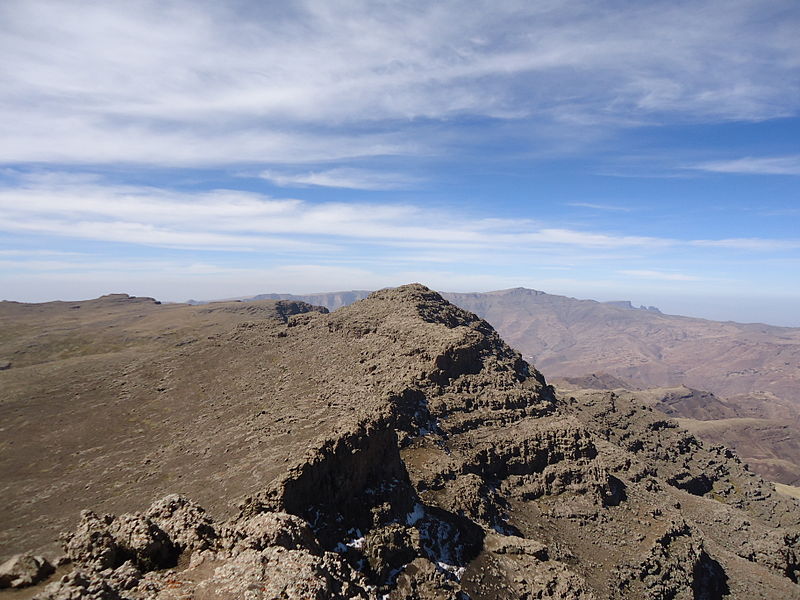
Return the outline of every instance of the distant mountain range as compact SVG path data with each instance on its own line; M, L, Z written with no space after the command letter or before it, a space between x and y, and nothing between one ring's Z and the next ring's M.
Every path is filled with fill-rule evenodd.
M676 417L701 421L716 420L715 427L684 425L713 441L731 445L763 475L783 483L800 484L800 444L791 441L800 438L800 328L726 322L663 314L655 307L636 307L628 301L599 302L560 296L522 287L482 293L442 293L447 300L488 320L509 344L517 349L551 380L588 378L581 388L655 389L656 397L664 389L682 386L711 393L715 400L725 402L727 413L711 415L700 401L680 402L668 413ZM356 290L303 295L261 294L244 300L297 300L334 310L368 296L370 291ZM598 373L605 382L590 381Z

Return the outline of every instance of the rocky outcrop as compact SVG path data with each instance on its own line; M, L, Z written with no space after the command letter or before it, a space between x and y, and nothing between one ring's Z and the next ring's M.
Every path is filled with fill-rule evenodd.
M116 599L129 598L173 598L175 592L209 598L237 597L302 599L367 598L363 576L352 569L340 555L322 551L308 524L297 517L283 513L262 513L250 518L242 518L229 523L214 524L199 506L180 496L171 495L153 504L146 513L159 520L159 529L143 515L98 516L85 512L77 531L64 538L64 549L73 562L74 570L48 586L36 596L37 600L58 600L76 598ZM184 556L188 565L181 569L175 569L177 559Z
M45 557L28 554L19 554L12 557L0 566L0 588L19 588L33 585L41 581L51 574L55 570L53 566Z
M177 494L172 494L152 504L144 516L153 523L168 536L173 547L180 552L187 551L199 551L214 547L218 541L219 533L215 530L212 520L207 515L204 509L195 503Z
M415 501L415 495L400 457L396 432L388 426L389 416L376 415L372 420L359 423L350 431L340 432L339 437L326 439L319 447L308 453L301 463L291 468L263 493L245 500L240 509L240 516L249 517L271 510L282 511L299 516L313 524L316 534L328 550L338 546L349 531L366 531L402 517L411 510Z
M117 518L111 515L100 516L89 510L82 512L78 530L64 536L64 549L67 556L73 561L88 565L95 571L114 569L128 562L145 571L173 566L177 563L178 550L167 534L148 518L140 514L125 514Z
M614 573L616 580L615 584L621 597L628 596L654 598L697 598L696 592L700 592L704 598L719 599L728 594L727 576L721 566L707 555L701 542L696 539L688 525L682 521L668 523L666 531L655 538L649 548L642 556L638 556L617 568Z

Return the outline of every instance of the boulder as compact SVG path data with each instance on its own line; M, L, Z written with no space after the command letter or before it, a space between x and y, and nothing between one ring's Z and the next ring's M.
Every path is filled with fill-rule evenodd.
M33 585L41 581L55 571L54 567L48 560L43 557L30 554L19 554L12 557L0 566L0 588L19 588Z
M164 531L175 546L180 550L204 550L214 547L218 540L218 534L204 509L194 502L176 494L171 494L153 503L146 513L146 517Z
M319 554L320 550L317 540L306 521L296 516L279 512L264 512L237 524L232 531L232 536L238 548L260 550L276 546L291 550L305 549L313 554Z

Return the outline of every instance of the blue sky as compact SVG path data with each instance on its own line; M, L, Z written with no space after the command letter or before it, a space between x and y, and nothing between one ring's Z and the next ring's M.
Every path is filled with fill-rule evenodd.
M522 286L584 298L630 300L679 314L800 326L800 7L795 1L627 2L623 1L423 2L298 1L294 2L92 2L5 0L0 12L0 298L28 301L87 298L114 291L174 300L229 297L262 293L369 289L415 281L446 291L482 291Z

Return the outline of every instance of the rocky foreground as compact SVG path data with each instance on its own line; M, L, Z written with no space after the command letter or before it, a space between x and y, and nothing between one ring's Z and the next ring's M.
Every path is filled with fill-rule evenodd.
M450 304L422 285L380 291L332 314L311 311L307 305L257 310L250 305L166 308L205 318L201 310L237 315L231 329L203 321L213 334L153 347L150 357L122 352L103 358L125 373L106 389L102 372L81 389L83 399L123 390L125 403L105 410L151 409L147 428L136 423L140 451L123 436L132 425L110 425L106 434L85 432L86 444L99 444L112 474L84 473L88 482L117 480L81 513L77 527L63 536L59 572L28 590L38 599L116 598L298 598L487 598L662 598L667 599L800 598L800 503L782 496L722 447L707 447L663 415L632 398L597 391L562 398L481 319ZM46 506L59 512L53 487L13 513L15 534L6 537L16 551L42 533L30 512ZM5 408L19 410L24 389L35 399L45 392L24 384L26 375L13 367L1 375L13 384ZM68 490L82 477L80 452L59 458L61 471L47 474ZM37 557L17 557L0 568L0 585L18 581ZM34 469L18 477L18 485L30 491L44 480ZM82 416L78 404L64 408L63 420ZM88 378L88 361L81 357L72 369ZM48 577L46 568L25 584ZM126 508L115 516L102 511L117 507ZM60 519L44 520L46 533Z

